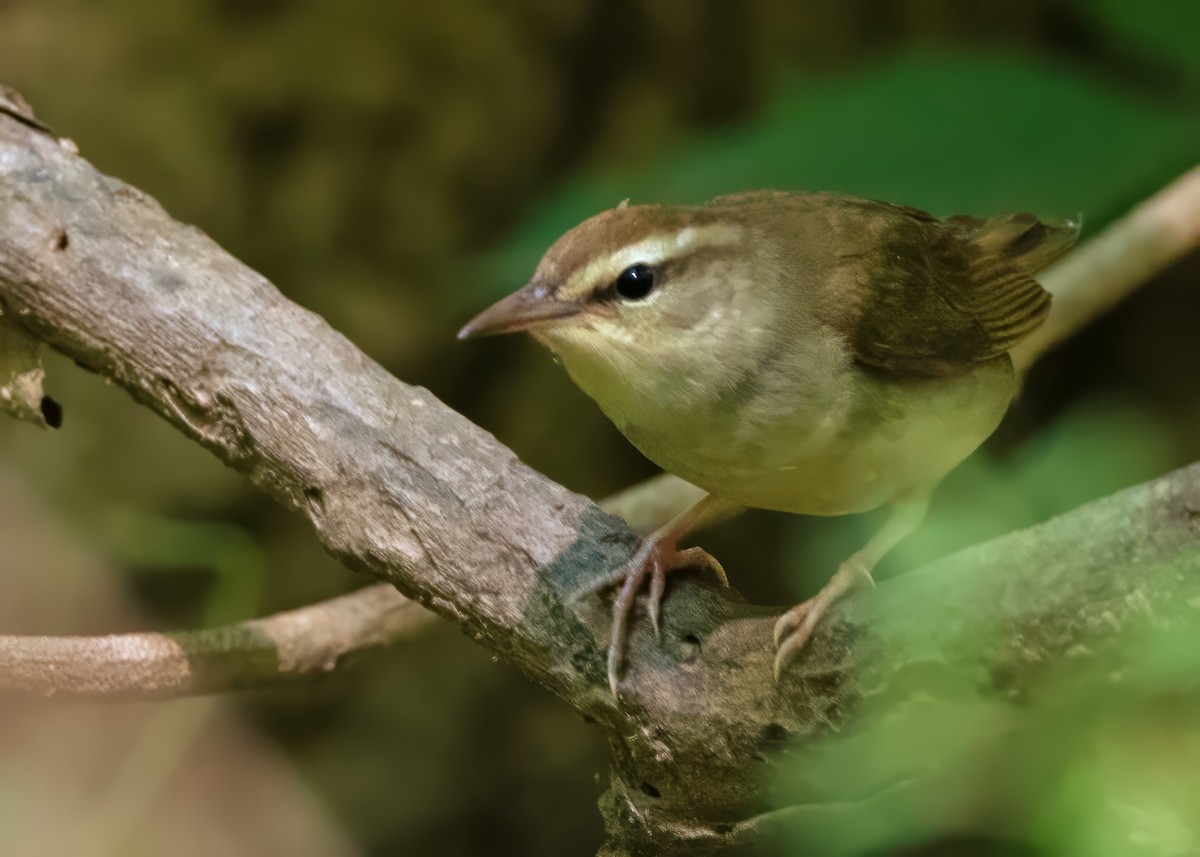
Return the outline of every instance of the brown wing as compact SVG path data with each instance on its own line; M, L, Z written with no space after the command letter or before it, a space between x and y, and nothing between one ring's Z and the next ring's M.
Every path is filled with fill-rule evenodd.
M845 331L859 363L893 373L927 377L954 375L1004 354L1046 318L1052 299L1032 275L1072 247L1079 231L1076 221L1053 226L1025 213L984 220L960 215L941 221L920 210L856 200L844 212L872 239L852 243L859 248L840 259L837 266L852 265L860 299ZM834 230L842 233L848 224L843 220Z

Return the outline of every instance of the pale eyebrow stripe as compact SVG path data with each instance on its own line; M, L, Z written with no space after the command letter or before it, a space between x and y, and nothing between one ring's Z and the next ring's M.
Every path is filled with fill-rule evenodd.
M696 227L687 227L676 232L657 233L635 243L627 245L606 256L595 260L573 274L559 292L564 297L580 297L590 292L597 284L614 278L628 266L639 262L654 266L678 257L700 246L709 247L734 245L741 240L742 232L739 227L727 225L711 225Z

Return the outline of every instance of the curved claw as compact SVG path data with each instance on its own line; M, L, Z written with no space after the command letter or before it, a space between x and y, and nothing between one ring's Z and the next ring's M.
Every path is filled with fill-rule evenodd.
M776 624L774 633L776 652L773 668L774 679L778 683L786 671L795 661L805 647L832 599L820 604L818 596L793 608L783 615Z
M627 569L623 584L613 602L611 634L607 660L607 674L610 689L614 698L618 695L618 674L627 633L628 617L638 591L649 569L649 562L632 562L623 568ZM639 551L633 559L637 560L641 552Z
M646 540L627 563L599 584L588 588L589 593L618 584L620 588L613 602L611 635L607 658L607 674L610 690L615 698L618 694L618 675L623 659L630 617L636 600L636 595L648 575L650 579L647 607L656 638L661 639L662 602L665 592L667 575L672 569L687 567L707 567L728 587L728 581L723 569L717 561L699 547L677 552L672 545Z
M874 583L869 571L864 567L852 561L843 564L817 595L785 612L775 624L773 633L776 655L773 666L774 678L778 683L786 671L797 659L811 638L821 620L836 601L852 590Z
M665 591L666 579L666 570L661 562L656 560L653 565L648 596L648 608L655 638L661 640L661 625L662 599Z
M726 588L730 586L727 574L718 560L702 548L696 547L691 547L676 553L676 567L683 568L694 568L711 571Z
M774 648L778 650L789 636L799 627L808 611L810 602L806 601L789 609L775 623L773 631L773 640Z

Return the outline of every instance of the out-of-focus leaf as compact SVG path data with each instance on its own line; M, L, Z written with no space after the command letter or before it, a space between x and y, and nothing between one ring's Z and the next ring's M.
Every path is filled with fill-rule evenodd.
M659 162L631 171L576 181L539 207L507 244L484 264L493 291L507 291L527 279L542 252L567 228L628 196L635 202L696 202L726 192L765 187L833 190L919 206L941 215L1031 210L1047 215L1083 213L1089 229L1119 214L1126 205L1191 166L1200 147L1200 115L1138 99L1102 80L1030 57L913 54L847 78L795 82L781 89L758 118L736 129L695 141Z
M847 733L809 751L781 771L780 793L803 803L806 812L797 816L784 854L861 855L909 854L908 846L974 837L1008 844L998 851L936 850L930 853L1038 854L1048 857L1127 857L1194 854L1200 845L1200 793L1192 786L1200 756L1200 699L1195 695L1200 655L1196 628L1180 624L1167 631L1157 629L1126 635L1127 667L1115 675L1099 664L1087 668L1065 661L1040 683L1040 692L1032 699L1000 701L981 688L942 689L915 695L899 707L868 705Z
M1094 0L1090 5L1092 14L1114 31L1131 40L1147 55L1161 61L1168 61L1194 77L1200 77L1200 4L1194 0Z

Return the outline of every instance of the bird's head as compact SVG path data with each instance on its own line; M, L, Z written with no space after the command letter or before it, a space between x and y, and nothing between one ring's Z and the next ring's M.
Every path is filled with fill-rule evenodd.
M761 302L752 298L761 263L749 225L729 209L706 206L686 207L624 204L588 219L562 236L545 254L529 283L479 314L459 332L459 338L527 331L558 355L576 382L604 407L615 396L698 395L705 386L717 385L745 358L746 341L764 328Z

